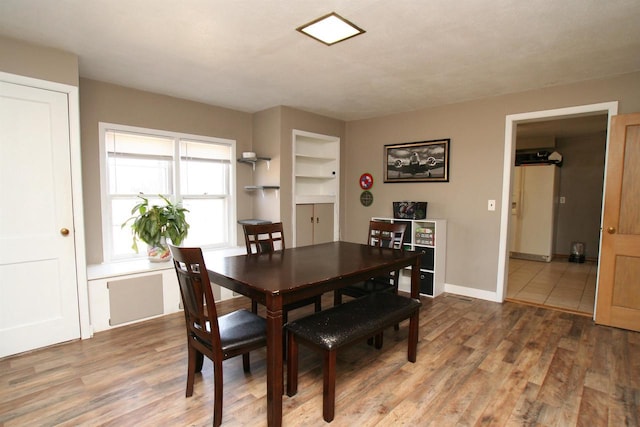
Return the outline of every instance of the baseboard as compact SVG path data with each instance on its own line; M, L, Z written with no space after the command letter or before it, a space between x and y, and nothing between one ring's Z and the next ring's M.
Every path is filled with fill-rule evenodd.
M449 284L445 284L445 289L443 290L447 293L480 299L489 301L503 303L498 297L496 292L476 289L457 285Z

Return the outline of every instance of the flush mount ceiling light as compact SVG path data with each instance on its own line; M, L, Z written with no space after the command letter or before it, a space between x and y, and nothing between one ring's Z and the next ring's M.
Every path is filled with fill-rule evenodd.
M365 32L365 31L334 12L319 18L297 28L296 30L325 44L329 46L350 38L354 37Z

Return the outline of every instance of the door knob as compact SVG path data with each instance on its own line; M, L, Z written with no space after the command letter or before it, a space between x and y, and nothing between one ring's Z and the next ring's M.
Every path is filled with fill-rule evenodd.
M614 227L608 227L607 230L608 233L611 234L615 234L616 230L616 228Z
M62 228L60 231L61 235L66 236L69 234L69 229L65 228Z

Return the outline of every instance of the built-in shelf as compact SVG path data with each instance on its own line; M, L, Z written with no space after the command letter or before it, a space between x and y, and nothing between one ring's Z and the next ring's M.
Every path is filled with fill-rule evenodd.
M300 174L296 174L296 178L316 179L322 180L331 179L335 179L337 175L318 175Z
M273 189L277 190L280 189L280 186L259 185L258 185L256 186L245 186L244 189L247 190L251 191L256 190L264 190Z
M304 154L296 153L295 155L297 158L306 159L317 162L335 161L335 156L326 156L320 155Z

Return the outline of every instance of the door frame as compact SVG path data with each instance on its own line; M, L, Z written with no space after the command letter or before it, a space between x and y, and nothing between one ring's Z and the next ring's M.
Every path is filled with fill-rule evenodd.
M557 119L606 113L608 117L605 156L605 178L609 147L609 132L612 116L618 113L618 101L593 104L575 106L563 108L506 115L503 172L503 178L500 227L498 267L497 275L496 298L497 302L504 302L506 294L505 290L508 276L508 256L509 250L508 241L510 221L511 188L513 184L513 165L515 161L515 145L517 124L540 121L544 119ZM602 205L602 213L604 209L604 198L606 190L603 184ZM596 282L596 301L598 296L597 291L598 276ZM599 244L599 255L601 247L601 238ZM595 303L594 305L594 319L595 317ZM602 226L602 214L601 216L601 228Z
M63 93L67 95L69 123L70 153L70 158L73 211L73 231L75 251L76 271L76 280L78 300L80 335L81 339L91 338L93 334L91 326L89 311L88 285L86 267L84 219L83 206L80 130L79 97L79 88L75 86L8 73L0 71L0 81Z

